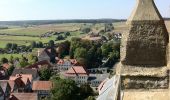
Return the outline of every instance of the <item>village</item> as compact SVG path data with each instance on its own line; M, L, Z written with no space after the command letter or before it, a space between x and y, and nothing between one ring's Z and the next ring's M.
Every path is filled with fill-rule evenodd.
M41 48L37 50L37 56L32 56L33 61L32 64L27 64L29 59L23 56L22 61L20 59L16 59L12 58L8 60L9 59L4 58L0 61L2 62L0 74L0 80L2 95L0 100L15 100L16 97L20 100L43 100L49 98L51 95L51 91L54 85L53 86L53 81L51 81L52 77L57 77L63 79L70 79L74 81L78 87L81 87L81 85L88 84L94 93L98 93L99 92L101 87L100 85L104 80L108 79L114 75L114 70L113 66L107 66L106 68L105 64L112 62L107 58L95 58L93 59L91 58L93 62L88 61L89 65L86 64L84 55L86 55L84 51L78 50L77 53L81 52L79 53L81 54L77 54L77 60L74 54L75 59L68 56L63 56L60 49L64 46L59 44L56 48L55 44L49 44L51 45L45 48ZM81 41L85 42L86 46L90 44L86 44L86 42L94 44L94 43L97 44L96 47L92 49L91 53L95 52L95 48L99 51L101 44L104 44L108 42L107 39L104 39L98 35L94 35L92 32L91 35L88 35L82 38ZM119 34L114 37L118 42L121 38L121 35ZM115 61L111 63L116 63L119 59L119 52L117 56L117 58L115 54ZM76 46L79 42L74 42ZM98 57L99 57L98 53L97 55L93 57ZM75 41L79 40L78 37ZM96 64L95 66L90 64ZM67 51L65 52L71 52L69 51L71 50ZM36 60L33 58L37 58ZM69 48L72 46L68 47ZM64 50L66 49L61 49Z

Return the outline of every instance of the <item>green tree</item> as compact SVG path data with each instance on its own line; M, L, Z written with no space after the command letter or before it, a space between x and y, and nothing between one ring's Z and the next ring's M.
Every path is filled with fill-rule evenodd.
M93 95L93 91L89 84L84 84L80 86L80 94L83 99L87 98L88 96L92 96Z
M2 59L1 57L1 62L2 64L7 63L8 63L8 59L4 57Z
M37 46L35 41L34 40L31 44L32 49L33 48L36 48Z
M40 80L47 80L45 81L49 80L52 75L52 71L48 68L48 65L46 65L42 67L39 72Z
M11 49L12 47L12 43L7 43L5 48L7 49Z
M65 36L70 36L71 35L70 32L65 32Z
M54 41L52 40L51 39L48 43L48 44L50 47L54 47Z
M9 61L12 65L14 61L14 57L11 55L9 59Z
M90 96L86 99L84 100L96 100L94 96Z
M58 79L60 80L56 80L52 83L54 83L53 87L54 86L52 90L51 91L52 94L51 99L54 100L81 100L79 94L79 89L76 85L76 84L73 80L67 79Z
M14 67L12 64L8 70L8 75L11 76L15 67Z
M40 40L37 44L38 49L39 48L43 48L43 44Z
M62 36L64 35L59 35L56 37L56 41L59 40L63 40L66 39Z
M11 48L14 50L16 50L18 46L16 43L13 43Z
M20 68L21 66L22 68L28 66L29 65L28 60L27 58L22 55L21 59L19 60L20 64Z
M86 59L87 57L87 50L84 48L80 47L81 48L77 48L75 51L74 57L77 58L82 58Z

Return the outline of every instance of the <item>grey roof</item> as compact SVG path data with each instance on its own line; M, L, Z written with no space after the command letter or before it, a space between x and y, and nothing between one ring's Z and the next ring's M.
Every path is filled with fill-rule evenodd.
M104 84L102 90L101 88L101 92L98 97L97 100L116 100L117 96L119 80L120 76L114 75L116 76L114 76L110 79Z
M89 75L89 79L87 80L92 81L102 81L109 77L109 73L105 74L91 74Z
M6 81L0 81L0 85L4 93L5 93L8 85L8 82Z
M16 76L18 74L30 74L34 77L32 78L36 78L38 75L37 69L24 69L18 68L20 69L15 68L12 74L12 76Z

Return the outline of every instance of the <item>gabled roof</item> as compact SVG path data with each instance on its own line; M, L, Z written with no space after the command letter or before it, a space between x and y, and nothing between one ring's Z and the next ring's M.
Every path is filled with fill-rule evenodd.
M40 53L39 57L49 57L50 59L50 57L46 51L45 49Z
M2 89L5 94L8 84L9 85L7 81L0 81L0 86Z
M65 62L69 62L73 65L74 65L78 62L77 61L76 59L59 59L57 63L57 64L61 65L65 63Z
M52 82L50 81L34 81L32 86L32 90L51 90L52 86Z
M52 67L52 66L49 61L45 60L43 61L41 61L27 67L25 68L30 69L30 68L33 69L31 68L39 69L39 66L48 65L48 67Z
M33 78L36 78L38 76L38 72L37 69L20 69L22 68L17 69L15 68L11 76L16 76L18 74L31 74Z
M68 74L81 75L88 75L88 73L84 67L82 66L74 66L72 67L65 73Z
M13 80L0 80L0 82L3 81L8 82L11 89L11 92L13 92L15 84L15 81Z
M37 93L12 93L9 99L10 100L38 100L38 96Z
M28 84L26 83L33 81L29 79L33 79L30 77L33 75L29 76L31 75L22 75L24 76L20 75L15 75L17 76L10 76L9 80L11 80L15 81L17 85L22 86Z

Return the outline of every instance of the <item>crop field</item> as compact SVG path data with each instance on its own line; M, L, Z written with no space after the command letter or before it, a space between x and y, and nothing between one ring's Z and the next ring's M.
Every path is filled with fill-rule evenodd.
M61 32L73 31L81 29L80 28L81 24L77 24L71 23L73 24L57 24L41 25L34 26L24 27L20 27L18 26L14 27L14 26L8 28L10 29L6 29L0 30L0 33L5 33L19 35L40 35L50 31Z

